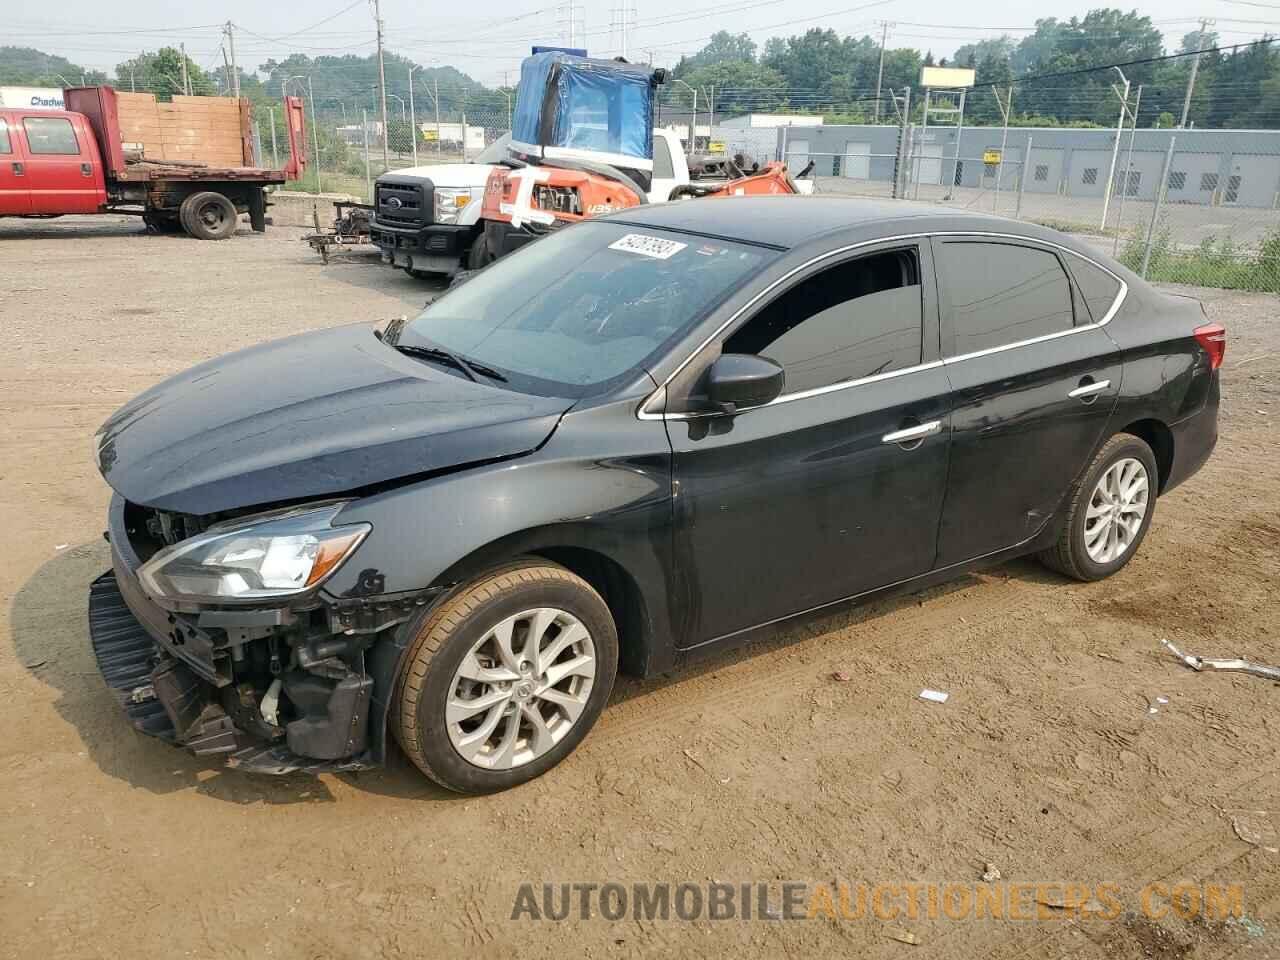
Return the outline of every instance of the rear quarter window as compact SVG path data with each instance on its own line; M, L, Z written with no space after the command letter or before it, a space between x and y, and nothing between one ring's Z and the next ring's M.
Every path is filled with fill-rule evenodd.
M11 140L6 121L0 117L0 154L8 154L12 153Z
M1121 289L1121 282L1110 273L1088 261L1076 256L1067 256L1068 265L1087 309L1088 316L1077 316L1077 324L1102 322L1118 297Z

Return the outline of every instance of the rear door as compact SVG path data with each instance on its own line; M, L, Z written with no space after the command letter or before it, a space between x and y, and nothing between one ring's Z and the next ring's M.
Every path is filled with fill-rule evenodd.
M20 149L21 141L12 131L12 114L0 114L0 216L26 214L31 212L31 204L23 154Z
M106 198L96 147L88 130L77 116L32 114L18 115L18 122L27 157L26 176L31 194L32 212L40 214L84 214L97 212Z
M950 469L938 543L938 565L944 566L993 553L1028 540L1044 526L1098 445L1122 385L1119 350L1075 290L1062 258L1075 256L1031 240L965 236L933 239L941 312L943 362L953 390Z

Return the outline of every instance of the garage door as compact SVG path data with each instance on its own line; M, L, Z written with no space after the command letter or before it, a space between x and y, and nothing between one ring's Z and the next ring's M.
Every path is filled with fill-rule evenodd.
M1067 193L1074 196L1103 196L1106 189L1106 182L1110 168L1111 152L1106 150L1073 150L1070 155L1070 173L1067 184Z
M1063 153L1062 149L1039 148L1032 145L1024 190L1028 192L1045 193L1057 193L1063 172Z
M1166 196L1169 201L1207 205L1212 203L1219 187L1221 155L1217 153L1191 153L1175 152L1170 167Z
M1280 189L1280 157L1236 154L1231 159L1231 171L1226 182L1222 187L1222 204L1267 208L1274 208L1277 204L1277 194Z
M854 179L865 180L870 179L870 162L871 144L867 142L860 142L848 141L845 145L843 168L843 176Z

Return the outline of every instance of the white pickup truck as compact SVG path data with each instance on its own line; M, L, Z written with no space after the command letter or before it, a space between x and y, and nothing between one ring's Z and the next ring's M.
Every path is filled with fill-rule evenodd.
M411 276L452 275L461 267L479 268L482 252L475 243L483 233L480 217L484 187L492 168L507 156L508 135L502 136L468 163L429 165L399 170L379 177L374 188L374 213L371 223L371 239L381 249L383 262L405 269ZM647 200L652 203L667 202L674 188L691 183L687 160L679 137L668 129L653 130L653 176ZM811 184L802 184L802 192L811 192Z

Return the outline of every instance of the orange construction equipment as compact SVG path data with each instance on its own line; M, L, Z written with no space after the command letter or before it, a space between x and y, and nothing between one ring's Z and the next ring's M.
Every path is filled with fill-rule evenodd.
M560 51L536 53L523 62L515 112L509 162L489 174L482 205L485 245L483 261L493 260L556 227L651 202L647 192L652 183L653 91L665 78L665 71L617 61L591 59ZM665 199L800 193L783 163L772 162L747 174L731 161L727 168L743 175L727 180L721 179L677 185Z

